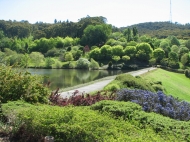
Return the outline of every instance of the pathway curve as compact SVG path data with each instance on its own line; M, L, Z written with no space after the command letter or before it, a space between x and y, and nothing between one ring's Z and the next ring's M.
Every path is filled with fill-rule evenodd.
M77 90L81 93L85 94L88 93L96 91L101 90L108 84L115 79L116 76L111 76L113 77L108 77L108 79L105 78L105 80L99 81L92 84L91 84L81 87L71 90L63 92L60 93L63 98L67 98L73 95L73 93ZM132 71L125 74L130 74L134 76L140 75L149 71L156 69L157 68L150 67L150 68L143 69L136 71Z

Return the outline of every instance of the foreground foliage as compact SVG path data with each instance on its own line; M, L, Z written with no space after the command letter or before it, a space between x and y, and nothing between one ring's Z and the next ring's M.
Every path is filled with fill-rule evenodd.
M172 141L184 140L183 138L175 135L166 133L166 136L163 137L155 132L152 128L148 128L143 129L133 124L139 124L139 120L136 120L132 123L129 121L121 119L115 118L110 114L106 112L104 113L92 110L89 106L75 107L72 106L62 107L43 105L33 106L35 105L27 105L23 102L18 101L16 102L10 102L3 105L3 109L6 110L6 114L12 113L11 108L14 108L18 118L23 122L23 124L14 136L14 140L35 141L43 140L43 136L49 135L54 136L56 141L59 142L65 141L66 142L88 142L105 141L109 142L133 141L169 141L174 140ZM135 108L134 110L141 112L140 107L136 104L128 103L127 101L126 105L130 104L129 105L128 109ZM122 102L116 102L112 106L120 104ZM115 108L119 110L120 112L120 108ZM127 107L126 110L127 113Z
M41 103L45 103L49 100L46 99L49 94L48 88L44 86L41 82L41 77L32 75L30 73L26 72L22 72L15 69L11 67L0 65L0 100L3 104L4 103L8 101L13 101L22 99L28 102L35 103L39 102Z
M148 129L146 128L150 128L154 130L157 134L161 136L167 141L167 140L172 141L172 139L175 141L190 141L190 137L189 133L190 129L190 121L187 122L174 120L155 113L147 113L143 111L142 110L141 106L132 102L127 102L107 101L102 101L90 106L94 110L98 110L102 112L109 112L115 116L115 118L120 119L121 117L123 121L129 122L142 130L142 131Z

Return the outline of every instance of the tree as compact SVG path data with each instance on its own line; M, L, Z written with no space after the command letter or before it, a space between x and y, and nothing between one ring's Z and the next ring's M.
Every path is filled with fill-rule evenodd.
M125 63L126 62L130 60L130 57L126 55L124 56L122 56L122 61L123 59Z
M183 54L190 52L188 51L190 50L186 47L181 47L179 50L179 57L181 58Z
M166 58L167 58L170 51L171 51L169 41L168 40L164 40L160 42L160 46L159 47L163 49L165 52L165 54Z
M171 61L178 62L179 60L178 54L174 52L170 52L169 55L169 59L168 57L169 61Z
M128 28L124 30L124 35L126 38L128 42L133 40L133 37L132 32L130 28Z
M90 51L89 56L89 57L94 59L95 60L100 60L101 58L101 52L99 48L95 48L95 49Z
M136 48L137 52L136 57L140 59L141 60L148 61L152 55L153 50L152 50L151 46L147 43L140 43L138 44L137 44Z
M104 44L108 38L109 34L110 36L111 30L111 25L101 24L102 25L98 25L92 26L94 25L89 25L89 26L85 28L83 35L81 39L81 44L83 45L87 45L91 46L95 45L100 46Z
M38 52L33 52L30 54L30 58L32 62L33 62L36 67L39 67L43 61L44 59L44 55L42 53Z
M185 46L190 50L190 39L185 42Z
M30 60L30 58L28 54L24 54L21 59L21 66L27 68Z
M71 52L66 52L65 55L65 61L73 61L74 60L73 56Z
M161 60L165 57L165 53L163 49L162 48L158 48L153 51L153 55L157 62L161 62L159 61Z
M111 47L113 56L118 56L122 57L123 55L123 46L119 45L115 45L117 46L113 46L112 49Z
M181 62L184 66L189 63L190 59L189 55L190 54L187 53L183 54L180 61L181 61Z
M46 58L45 59L45 66L48 68L52 68L52 66L55 62L52 58L48 57Z
M120 56L113 56L112 58L116 63L117 66L117 62L120 60Z
M91 60L89 67L92 69L99 69L99 65L98 62L96 62L92 57Z
M84 51L79 50L75 50L77 51L73 50L71 51L73 56L74 60L77 60L82 56L83 52Z
M151 58L149 61L149 65L153 65L152 66L156 64L156 59L155 58Z
M89 69L90 61L89 63L88 59L84 58L79 58L81 59L77 60L76 65L77 68L85 69Z
M109 45L105 45L101 47L100 50L100 54L101 54L103 59L109 59L107 60L111 59L112 55L112 47Z
M174 53L178 53L179 49L180 48L176 45L174 45L171 47L171 51L176 52Z
M136 47L134 46L127 46L124 50L124 55L126 55L130 57L131 58L135 58L136 52L137 54Z
M175 45L180 46L180 43L178 39L174 36L169 36L168 39L170 40L171 44L171 45Z

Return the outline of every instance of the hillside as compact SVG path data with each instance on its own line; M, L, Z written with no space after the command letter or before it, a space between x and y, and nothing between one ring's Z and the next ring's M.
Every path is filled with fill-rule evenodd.
M184 39L189 39L190 33L190 25L189 23L184 25L180 24L176 22L177 23L163 22L148 22L144 23L141 23L133 25L127 27L123 27L119 29L121 30L125 30L123 29L129 28L136 27L138 31L140 36L145 34L150 36L153 37L161 38L165 38L169 35L173 35L177 37L177 38Z
M83 34L83 30L89 25L93 25L106 24L106 18L101 16L98 17L87 17L81 18L78 22L66 21L57 21L53 24L40 22L36 22L35 24L32 24L27 21L10 21L0 20L0 30L3 30L4 33L7 37L12 38L16 37L20 38L24 38L29 36L32 35L35 39L39 39L43 37L48 38L60 36L58 37L64 37L68 36L74 38L76 37L81 38ZM150 36L153 37L161 38L165 38L169 35L173 35L180 39L189 39L190 35L190 24L183 25L176 22L177 23L163 22L147 22L145 23L140 23L133 25L119 28L117 27L112 26L112 32L123 31L127 28L131 28L136 27L140 36L145 34Z

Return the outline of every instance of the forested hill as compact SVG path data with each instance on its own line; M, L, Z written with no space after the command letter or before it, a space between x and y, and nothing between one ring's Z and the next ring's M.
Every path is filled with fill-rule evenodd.
M0 30L3 30L5 36L12 38L16 37L20 38L24 38L29 36L32 35L34 39L39 39L43 37L48 38L60 36L58 37L65 37L67 36L75 38L76 37L81 38L83 34L83 30L89 25L106 24L107 19L106 18L101 16L97 17L93 17L87 16L88 17L80 18L78 22L64 21L57 21L56 18L53 24L38 22L34 23L36 24L32 24L27 21L13 21L9 20L9 21L0 20ZM120 28L112 26L112 32L116 32L121 31L122 33L125 29L129 28L133 29L132 28L136 27L140 36L145 34L150 36L153 37L161 38L165 38L170 35L174 35L175 36L179 39L189 39L190 37L190 24L188 24L182 25L177 23L163 22L148 22L146 23L142 23Z
M153 37L161 38L165 38L169 35L173 35L180 39L189 39L190 35L190 23L183 25L178 23L162 22L147 22L145 23L141 23L133 25L126 27L121 27L120 30L125 30L123 29L129 28L136 27L140 36L145 34L150 36Z

